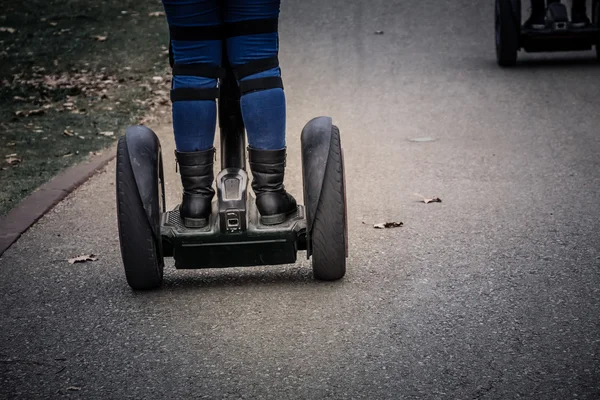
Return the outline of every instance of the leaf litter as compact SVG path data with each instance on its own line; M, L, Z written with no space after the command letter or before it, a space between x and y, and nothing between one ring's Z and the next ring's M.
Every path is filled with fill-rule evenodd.
M428 198L416 193L415 192L415 196L419 197L423 203L427 204L437 202L441 203L443 201L438 197L434 197Z
M23 158L18 156L16 153L14 153L6 156L5 157L5 162L13 166L19 164L23 161Z
M404 225L403 222L397 222L393 221L391 222L387 222L375 224L372 226L376 229L385 229L401 227Z
M84 255L72 258L68 260L69 265L70 264L81 263L92 261L96 261L98 259L94 254L90 254L88 255Z

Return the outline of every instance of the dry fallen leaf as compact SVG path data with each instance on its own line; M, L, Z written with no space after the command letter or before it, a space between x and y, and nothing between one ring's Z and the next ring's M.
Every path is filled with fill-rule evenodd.
M92 37L94 38L94 39L100 42L102 42L106 41L107 37L107 35L97 35Z
M154 17L164 16L166 14L162 11L157 11L155 12L150 12L147 16Z
M14 154L10 154L5 157L6 164L7 163L11 165L16 165L22 162L22 157L18 157L16 153Z
M31 115L35 116L36 115L41 115L45 113L45 110L43 109L33 109L35 110L30 110L26 111L20 110L14 112L14 115L17 116L22 116L27 117Z
M158 83L162 82L163 80L163 78L159 76L153 76L152 78L153 82Z
M64 135L67 136L71 137L74 136L74 132L72 130L68 130L66 128L63 132Z
M11 34L16 32L16 29L11 27L0 27L0 32L6 32L11 33Z
M90 254L88 255L84 255L73 258L72 258L68 260L69 264L82 263L90 261L95 261L98 259L97 258L94 254Z
M414 193L414 195L421 198L423 200L420 200L426 204L434 202L442 202L442 200L438 197L427 198L417 193Z
M15 101L23 102L27 100L26 99L20 96L14 96L13 99Z
M67 391L80 391L81 389L81 387L73 386L71 386L66 388Z
M61 34L69 32L72 30L69 28L64 28L57 32L54 32L53 35L58 36L63 35Z
M54 22L52 21L48 23L50 24L48 25L53 26L57 26L57 22Z
M403 226L403 222L386 222L384 223L374 224L374 228L377 229L381 229L392 228L401 227Z
M99 132L98 134L103 136L110 137L114 136L114 132L110 131L107 131L103 132Z
M442 202L442 200L441 199L437 197L432 197L434 198L427 198L423 199L424 203L427 204L433 202Z
M31 110L28 112L28 116L31 115L41 115L45 113L45 110L43 109L33 109L35 110Z

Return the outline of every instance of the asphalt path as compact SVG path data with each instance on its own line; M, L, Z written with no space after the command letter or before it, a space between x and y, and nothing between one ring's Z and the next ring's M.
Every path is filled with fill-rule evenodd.
M340 128L346 161L350 251L347 277L338 283L313 282L309 263L301 252L295 266L176 272L169 261L163 290L137 294L128 288L121 265L116 223L113 163L46 215L0 258L0 398L69 398L352 399L599 399L600 393L600 67L593 52L521 55L519 65L507 71L496 66L493 42L493 2L307 0L283 3L281 22L281 60L288 103L288 156L287 188L301 200L299 137L303 125L314 116L329 115ZM173 145L169 126L157 127L167 158L169 206L177 204L180 189L171 156ZM96 262L70 265L64 260L89 252L99 256ZM402 220L402 228L376 230L373 223ZM442 198L442 203L423 204L417 195Z

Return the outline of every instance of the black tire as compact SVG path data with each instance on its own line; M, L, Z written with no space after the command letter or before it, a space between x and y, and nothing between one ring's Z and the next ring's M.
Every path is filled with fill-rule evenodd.
M499 66L506 67L515 66L517 59L517 54L519 49L520 25L520 1L508 0L496 0L495 11L495 38L497 62ZM515 3L518 4L518 13L517 11Z
M311 240L312 250L312 262L313 274L316 279L329 281L341 279L346 273L347 239L347 215L345 195L344 168L339 129L333 125L330 147L324 177L323 185L313 224Z
M600 1L595 0L593 3L592 15L592 19L596 27L600 29ZM597 58L600 62L600 41L598 41L595 46L597 57Z
M121 251L126 278L130 287L135 290L145 290L157 288L161 286L163 278L164 261L160 242L155 239L148 218L141 201L130 162L126 139L123 135L119 140L117 150L116 179L118 226Z

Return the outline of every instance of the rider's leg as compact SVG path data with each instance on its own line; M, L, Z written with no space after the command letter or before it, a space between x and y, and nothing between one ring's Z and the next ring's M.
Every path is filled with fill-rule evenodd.
M572 21L572 26L578 28L587 26L591 22L587 16L586 4L586 0L573 0L572 7L571 17Z
M225 16L225 27L228 56L240 85L241 95L241 110L248 137L249 162L253 177L252 187L256 195L256 204L261 216L262 223L275 224L283 222L287 216L295 211L297 207L295 200L283 187L286 153L286 109L285 98L277 56L279 44L277 26L280 7L280 0L228 0Z
M188 227L203 227L208 223L214 191L212 187L214 179L213 167L214 153L213 143L216 124L216 107L217 79L219 75L221 59L220 13L218 0L162 0L169 25L174 60L172 89L171 94L176 153L183 186L183 198L180 210L184 224Z
M532 29L545 29L545 10L546 6L544 0L531 0L531 14L529 18L525 23L525 26ZM551 2L551 0L548 1Z

